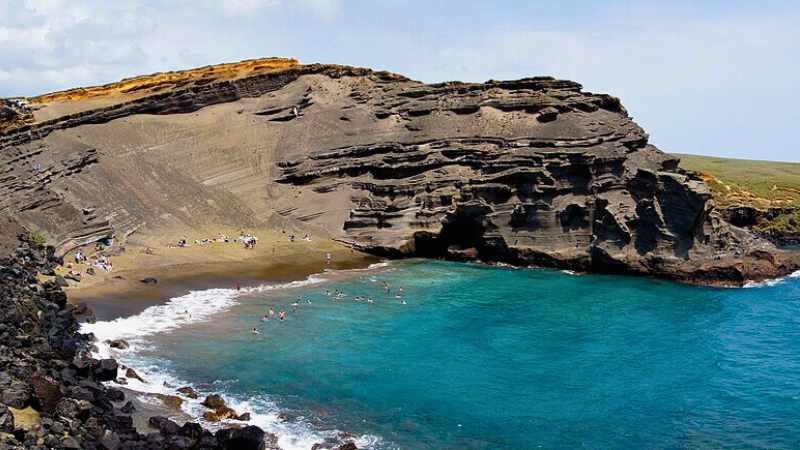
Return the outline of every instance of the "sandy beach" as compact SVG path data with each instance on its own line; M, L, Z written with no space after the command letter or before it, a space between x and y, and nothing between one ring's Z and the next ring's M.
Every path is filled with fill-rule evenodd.
M327 269L341 270L359 268L377 262L379 258L352 250L330 239L313 237L308 242L298 235L293 243L289 241L290 234L275 230L250 231L260 239L254 250L246 249L242 242L219 242L195 243L195 236L187 236L189 247L168 247L150 240L116 243L106 250L112 254L124 247L124 252L108 258L115 265L111 272L95 267L95 275L88 275L86 271L90 266L85 263L75 264L75 250L64 255L65 265L55 272L61 275L68 273L67 263L73 263L74 270L84 274L80 283L70 280L66 290L70 303L87 302L99 320L109 320L138 313L148 307L191 291L219 287L252 286L269 282L283 282L299 280ZM91 262L97 253L91 245L82 249ZM155 278L157 283L147 284L140 281L149 277ZM331 263L327 262L327 254L331 254ZM232 238L238 233L227 233Z

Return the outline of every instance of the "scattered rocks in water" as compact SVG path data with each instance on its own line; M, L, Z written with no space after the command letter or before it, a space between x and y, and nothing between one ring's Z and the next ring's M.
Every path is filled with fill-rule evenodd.
M187 387L182 387L176 390L180 393L191 399L195 399L199 398L197 393L192 387L186 386Z
M126 402L120 409L120 411L126 414L130 414L136 411L135 407L131 401Z
M67 311L72 313L74 317L88 316L92 315L93 311L88 306L85 302L78 302L80 303L70 304L65 307Z
M279 420L284 423L288 423L296 421L296 417L293 415L289 413L283 412L279 412L277 416L278 420Z
M120 402L125 400L125 395L123 391L119 389L115 388L109 388L108 387L107 392L108 397L111 401Z
M225 401L219 394L213 394L206 397L202 404L202 405L215 410L223 407L227 406Z
M251 414L249 413L244 413L235 418L237 419L235 420L244 421L249 421L251 418Z
M183 399L177 396L170 395L159 393L151 393L147 396L153 397L158 399L166 406L173 409L180 409L184 401Z
M130 378L138 380L143 383L147 382L137 374L133 368L128 368L125 373L126 378Z
M140 280L140 281L145 284L155 284L157 283L157 279L152 277L147 277Z
M129 349L130 346L128 342L123 339L114 339L116 340L112 340L106 341L111 348L119 349L124 350Z

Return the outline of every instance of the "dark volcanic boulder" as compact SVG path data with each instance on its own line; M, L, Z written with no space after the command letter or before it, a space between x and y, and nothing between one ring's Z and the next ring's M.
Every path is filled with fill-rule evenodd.
M157 283L157 279L152 277L146 277L141 280L142 283L147 284L155 284Z
M262 450L266 447L265 440L265 432L259 428L254 426L247 426L242 428L230 428L221 430L216 433L216 437L222 447L231 450Z
M9 433L13 432L15 428L14 419L13 415L9 409L5 405L0 405L0 432Z
M56 406L63 396L61 386L54 380L46 376L37 374L31 377L31 384L33 388L35 397L36 397L43 411L47 412L51 412L55 411Z
M116 379L117 377L118 366L116 360L108 358L98 361L92 365L92 373L95 379L99 381L110 381Z
M2 391L2 403L8 406L18 409L24 409L28 404L31 397L31 388L22 383L17 383L3 390Z

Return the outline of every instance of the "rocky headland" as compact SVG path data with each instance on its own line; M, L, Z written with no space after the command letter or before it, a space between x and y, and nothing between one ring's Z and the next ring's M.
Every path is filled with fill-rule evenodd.
M30 99L22 117L4 118L0 133L0 156L4 166L0 183L0 213L45 236L62 252L112 232L123 237L162 239L169 234L224 225L269 228L290 226L330 237L367 252L394 257L418 256L462 259L663 277L693 283L735 285L784 275L800 268L800 258L730 224L717 214L710 190L703 181L680 168L678 159L658 151L615 96L584 92L578 83L542 77L505 82L423 84L395 74L343 66L318 64L302 65L293 60L273 58L135 78L100 87L70 90Z

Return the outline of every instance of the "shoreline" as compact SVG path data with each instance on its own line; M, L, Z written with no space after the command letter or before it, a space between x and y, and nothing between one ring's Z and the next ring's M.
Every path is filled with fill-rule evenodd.
M315 255L309 255L289 263L278 262L262 267L250 267L250 272L243 272L236 264L228 270L212 272L201 280L197 280L197 272L188 267L169 274L169 281L144 293L156 300L154 305L129 302L131 293L117 289L113 296L96 299L84 298L91 308L97 308L102 321L97 324L102 328L94 330L83 328L81 332L99 332L93 353L96 358L115 358L123 369L132 369L144 379L138 380L126 376L106 383L107 387L119 389L128 393L127 399L133 401L137 409L131 414L135 425L143 434L152 431L148 417L159 416L182 422L196 422L213 430L252 424L249 418L245 420L210 422L203 418L205 409L198 404L206 396L219 394L222 392L198 389L193 380L182 379L162 368L136 367L136 345L148 342L152 334L170 333L171 328L146 331L140 335L124 336L120 339L130 341L132 348L123 350L110 348L102 326L119 318L123 329L126 318L133 318L151 306L166 305L174 301L195 300L200 301L192 311L198 324L208 321L213 315L221 313L237 303L235 298L262 291L288 289L307 283L313 284L330 282L334 277L342 277L342 272L351 276L366 270L376 270L383 265L381 258L355 253L352 258L328 264L316 260ZM297 437L292 434L282 434L272 427L293 427L298 424L282 421L263 428L265 424L257 421L271 415L292 417L292 413L283 411L264 413L249 409L249 400L225 396L225 401L239 413L252 414L256 424L277 442L283 436L290 441ZM251 286L242 285L242 293L233 290L231 274L246 275L248 280L259 281ZM320 439L337 439L342 446L356 437L347 431L328 430L329 436ZM178 388L191 388L199 395L199 399L188 398ZM103 306L119 306L120 301L123 315L111 314ZM215 298L209 301L203 294L205 290L211 290ZM365 436L356 439L360 444L366 441L371 436ZM191 303L182 303L177 310L180 317L183 307ZM220 287L219 282L226 280L229 287ZM213 311L204 310L209 306ZM197 293L201 298L193 298Z

